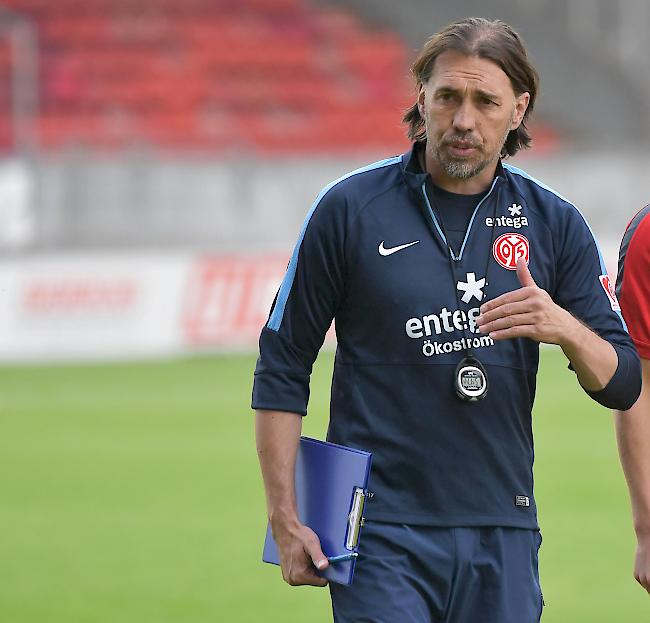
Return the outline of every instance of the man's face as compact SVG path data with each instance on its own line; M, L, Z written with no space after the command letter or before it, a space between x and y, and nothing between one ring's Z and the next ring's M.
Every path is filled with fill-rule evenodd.
M427 161L442 178L458 181L485 177L485 182L491 181L496 163L509 132L520 125L529 102L529 93L515 95L508 77L500 67L491 61L474 56L466 56L455 51L446 51L435 60L433 72L428 81L421 86L418 99L419 111L425 122L427 139Z

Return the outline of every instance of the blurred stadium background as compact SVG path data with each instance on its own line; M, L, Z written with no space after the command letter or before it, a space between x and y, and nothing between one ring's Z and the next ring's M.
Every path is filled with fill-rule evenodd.
M644 0L457 0L453 3L381 0L1 0L0 5L0 570L0 621L327 621L326 592L284 587L276 570L259 564L265 518L248 408L256 341L306 211L324 184L357 166L407 150L400 115L413 96L407 67L426 37L454 19L474 15L503 18L521 32L542 78L541 94L533 123L534 149L514 161L575 202L593 226L613 276L619 239L630 217L650 199L650 4ZM546 542L542 551L542 579L548 605L544 622L650 621L647 598L631 579L633 541L624 484L618 465L609 414L582 397L558 352L545 349L536 410L538 493ZM324 436L331 354L325 353L316 370L308 434Z

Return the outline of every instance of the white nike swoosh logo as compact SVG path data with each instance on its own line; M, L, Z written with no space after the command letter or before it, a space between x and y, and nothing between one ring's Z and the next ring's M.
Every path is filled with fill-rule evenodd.
M381 242L378 249L380 255L384 256L388 256L399 251L419 243L421 241L417 240L409 243L390 248L384 248L384 241Z

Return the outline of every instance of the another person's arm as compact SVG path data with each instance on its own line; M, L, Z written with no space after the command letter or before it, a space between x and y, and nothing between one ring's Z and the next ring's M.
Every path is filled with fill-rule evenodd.
M627 411L615 413L616 429L620 458L628 485L632 507L633 521L637 539L637 547L634 568L634 578L650 593L650 360L642 359L643 385L640 397L633 407Z
M617 287L621 309L634 343L641 357L643 376L643 385L640 398L629 410L615 413L617 436L621 461L627 482L632 505L633 523L637 538L637 548L634 567L634 577L646 590L650 591L650 278L650 206L646 206L630 222L621 243Z

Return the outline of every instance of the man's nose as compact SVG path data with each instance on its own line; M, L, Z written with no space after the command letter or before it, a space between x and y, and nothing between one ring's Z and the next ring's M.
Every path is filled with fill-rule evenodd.
M456 111L453 121L455 129L461 132L466 132L474 130L475 126L475 112L471 102L464 100Z

